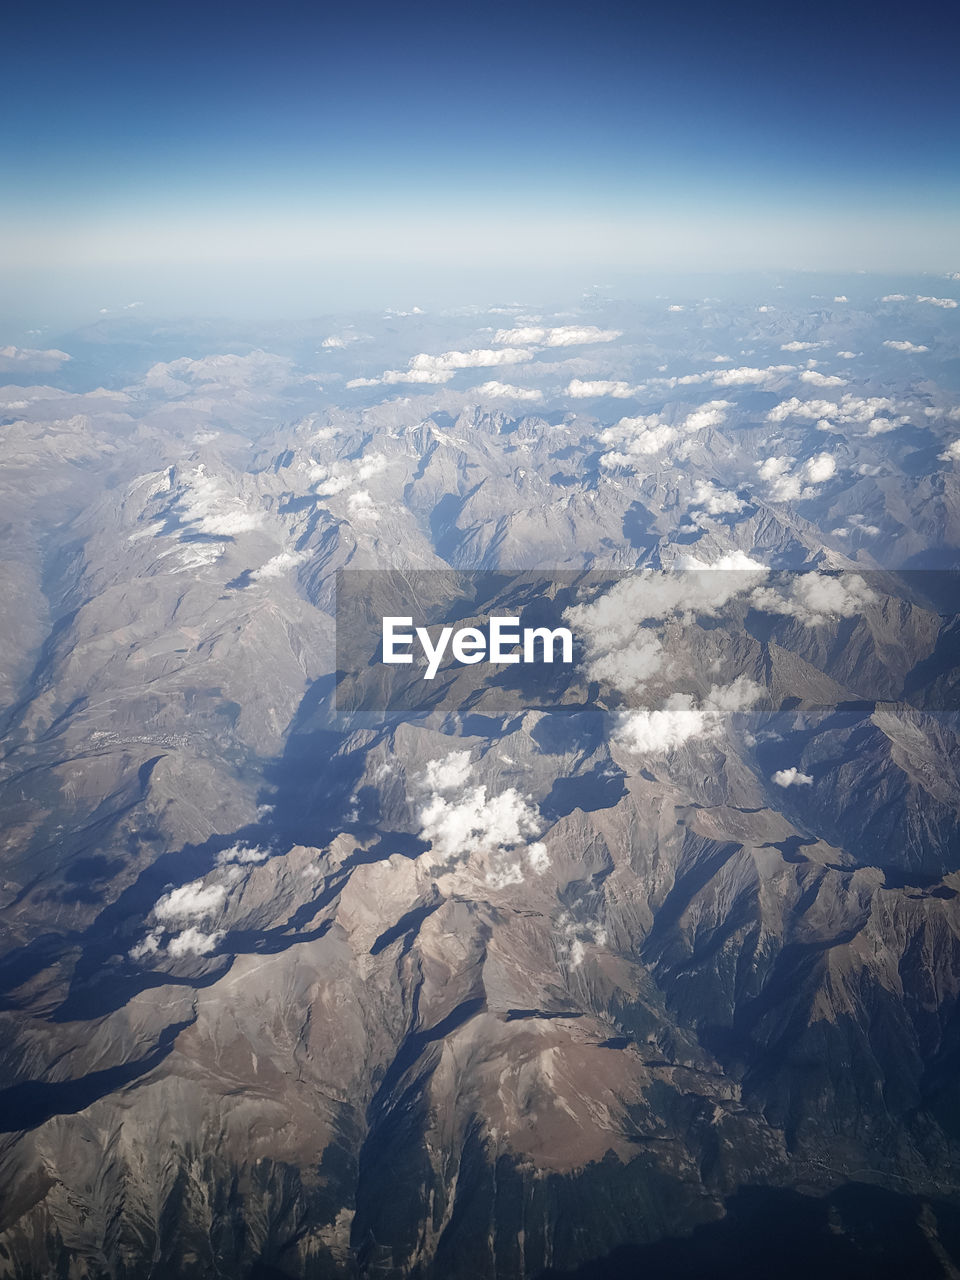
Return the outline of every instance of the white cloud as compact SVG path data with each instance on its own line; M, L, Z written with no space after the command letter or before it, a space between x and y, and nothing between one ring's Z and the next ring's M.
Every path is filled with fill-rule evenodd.
M379 519L379 512L371 495L368 490L359 490L350 495L347 501L347 509L350 516L354 519L372 521Z
M220 884L204 885L203 881L199 879L171 891L161 897L154 906L152 913L157 920L164 923L177 922L194 918L206 918L218 912L222 907L226 898L226 889Z
M791 786L803 786L812 785L813 781L812 776L801 772L797 766L790 767L773 772L772 781L781 788L787 788Z
M950 462L960 462L960 439L956 439L950 443L942 453L938 455L940 460Z
M343 333L330 335L322 341L321 346L324 349L343 349L354 343L362 341L369 341L369 338L362 334L348 330Z
M525 388L493 380L484 383L471 390L478 395L490 398L505 398L523 401L535 402L543 399L543 391L531 388Z
M494 339L496 343L514 343L524 345L529 344L548 347L561 347L610 342L622 336L621 331L615 330L606 330L590 325L562 326L553 327L529 326L510 329L502 329L496 332Z
M668 312L678 313L679 312L683 312L686 308L682 305L678 304L673 304L667 307Z
M457 370L518 364L531 360L534 353L531 349L506 347L499 350L485 349L476 349L468 351L447 351L437 355L420 353L410 358L407 370L387 370L378 378L358 378L348 381L346 385L350 388L406 383L443 384L450 380Z
M901 415L895 418L880 417L897 411L899 406L890 397L860 397L847 392L837 403L821 399L803 401L795 397L783 401L767 413L767 421L779 424L791 416L808 420L820 420L819 425L827 429L834 425L866 425L870 434L878 434L909 422L909 417Z
M606 930L597 922L576 922L567 911L563 911L557 918L560 935L560 944L558 948L558 957L566 962L571 969L576 969L583 963L587 946L604 946L607 940Z
M686 571L713 571L726 572L737 571L750 574L770 572L766 566L740 550L722 554L715 562L707 563L690 554L679 556L675 568Z
M840 303L849 301L847 295L837 295L833 299L834 303Z
M727 718L752 706L763 694L762 688L743 675L728 686L713 686L704 700L698 704L691 694L674 693L660 710L639 709L621 714L616 730L616 738L626 749L637 754L661 754L685 745L693 739L699 742L714 740L722 735Z
M866 605L876 601L876 595L860 575L829 576L817 573L805 573L793 577L789 594L785 595L773 587L759 587L752 594L751 603L760 611L796 617L808 626L816 626L836 618L857 616Z
M600 459L600 465L606 468L623 467L634 465L652 455L662 452L678 439L678 431L673 427L662 423L658 414L645 416L625 417L613 426L605 429L597 437L601 445L610 446Z
M883 303L894 302L903 302L909 300L906 294L891 294L885 295L879 300Z
M34 350L9 345L0 348L0 373L15 372L26 369L39 372L54 372L65 362L71 360L70 355L58 349Z
M925 345L912 343L908 340L884 340L883 345L888 348L905 352L925 352L930 349Z
M866 428L865 435L873 437L888 433L898 428L902 423L900 419L880 418L873 419L866 424Z
M229 865L249 865L261 863L269 857L269 852L259 847L236 844L217 854L216 865L221 867Z
M819 342L794 340L780 345L780 349L786 351L795 352L818 349L826 344L820 340Z
M805 479L815 484L823 483L834 476L837 470L836 461L832 456L826 453L821 453L809 459L803 464L802 473Z
M424 772L423 779L427 788L434 792L443 793L464 788L470 780L471 770L470 752L465 751L449 753L446 757L429 762Z
M703 507L709 515L733 514L742 511L747 504L734 493L728 490L721 489L710 481L699 480L695 482L693 500L691 505Z
M834 387L847 385L845 380L835 375L825 375L817 371L808 369L799 374L799 380L820 387Z
M652 625L674 619L690 621L697 616L716 616L730 601L754 588L767 568L738 551L726 555L712 565L706 565L689 556L678 561L678 572L642 571L620 580L595 599L565 609L564 620L585 647L586 655L585 667L588 678L604 682L626 693L641 689L661 668L666 657L663 642ZM721 572L695 572L714 569Z
M128 951L129 958L133 960L138 961L158 953L160 949L160 931L155 931L146 935L143 940Z
M316 495L322 497L334 497L365 483L388 468L388 460L385 455L377 453L363 455L360 459L344 459L336 461L328 466L316 463L309 467L307 474Z
M267 561L250 575L250 581L259 581L281 577L285 573L303 563L309 556L306 551L300 552L282 551Z
M513 788L488 798L486 786L480 785L465 791L459 798L450 799L437 794L420 812L421 838L429 841L433 850L446 858L458 858L475 854L486 854L525 843L528 837L539 834L540 826L538 815L525 798Z
M726 410L733 407L732 402L725 400L713 400L706 403L689 414L682 423L682 431L693 432L720 425L725 421Z
M409 363L410 370L416 372L422 371L431 372L516 364L529 361L533 354L528 348L506 347L498 350L488 349L475 349L468 351L448 351L436 356L421 353L413 357Z
M849 360L857 358L857 354L851 351L843 350L836 353L837 357Z
M924 296L918 295L916 299L917 303L926 303L944 309L957 309L958 303L955 299L949 298L942 298L930 296Z
M495 796L489 796L485 785L469 786L469 754L455 751L444 760L430 762L425 771L424 780L432 789L432 795L419 812L420 837L429 842L431 852L438 855L452 867L473 860L490 886L500 888L520 882L526 873L543 874L549 863L543 843L532 839L541 833L542 822L530 798L511 788Z
M625 381L603 380L596 380L590 381L573 379L566 388L566 394L574 399L609 396L615 398L627 398L639 392L641 388L632 386Z
M817 493L813 486L824 482L836 474L836 461L830 454L821 453L805 461L798 470L793 469L797 459L790 456L773 456L757 464L760 478L768 483L771 500L784 502L811 498Z
M175 959L190 955L200 956L206 955L215 950L224 937L224 933L220 931L205 933L192 926L170 939L167 948L167 952L170 957Z
M187 486L177 499L176 508L183 523L194 526L195 531L219 537L231 537L258 527L263 523L262 513L250 509L239 494L232 492L226 480L208 474L205 465L201 463L187 475Z
M749 385L753 384L760 385L777 379L780 375L793 371L794 366L782 365L763 369L752 367L742 367L726 370L719 370L711 375L712 382L717 386Z

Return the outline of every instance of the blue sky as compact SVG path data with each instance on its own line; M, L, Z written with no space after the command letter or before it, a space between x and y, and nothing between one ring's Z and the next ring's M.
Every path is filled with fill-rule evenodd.
M7 23L4 152L3 264L22 273L103 271L136 284L144 272L326 264L360 273L408 265L429 274L474 265L714 268L957 269L960 264L960 128L955 57L960 23L947 4L879 5L637 4L372 3L349 11L320 4L110 4L19 6Z

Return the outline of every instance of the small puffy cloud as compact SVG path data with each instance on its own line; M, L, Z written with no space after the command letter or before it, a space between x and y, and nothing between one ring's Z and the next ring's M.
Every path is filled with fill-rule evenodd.
M760 385L775 380L782 375L793 371L795 366L787 365L780 365L763 369L752 367L742 367L726 370L720 370L710 375L714 385L719 387L741 385Z
M225 479L208 474L205 464L200 463L187 477L187 483L176 504L177 513L184 524L192 526L194 531L217 537L229 538L258 527L264 522L262 512L251 510L240 495L232 491Z
M915 344L908 340L885 340L882 346L895 350L905 352L925 352L930 349L925 345L919 344Z
M355 520L374 521L379 519L379 512L371 495L368 490L359 490L350 495L347 501L348 514Z
M873 419L866 424L865 435L873 437L887 433L896 429L903 423L898 419L883 418L879 417Z
M600 465L608 469L633 466L651 456L662 452L678 439L677 428L662 423L659 415L653 415L622 418L617 424L602 431L598 437L599 442L609 448L600 458Z
M830 454L821 453L805 461L799 468L795 469L796 458L788 456L773 456L757 464L760 479L768 483L770 497L774 501L794 501L815 496L816 491L812 486L823 483L836 474L836 461Z
M155 931L146 935L142 941L128 951L129 958L135 961L139 961L159 953L161 936L160 931Z
M498 330L493 338L496 343L560 347L610 342L622 336L621 330L606 330L590 325L570 325L553 327L529 326Z
M755 560L741 550L737 550L723 554L713 562L703 562L693 555L687 554L678 558L675 568L685 571L739 572L752 574L768 572L767 566Z
M825 345L822 341L815 342L811 341L806 341L794 340L780 345L780 349L785 351L794 352L817 349Z
M898 302L903 302L908 300L907 295L894 293L894 294L885 295L879 300L883 303Z
M692 695L678 693L671 695L662 709L652 710L644 708L623 713L620 717L615 732L616 740L629 751L639 755L662 754L692 742L712 741L721 736L729 716L750 708L763 694L762 688L743 675L728 686L713 686L704 700L698 703Z
M838 403L821 399L805 401L792 397L776 406L767 414L767 421L778 424L791 416L808 420L820 420L820 427L828 428L834 425L860 425L867 426L869 434L881 434L883 430L890 430L909 422L909 417L903 416L892 418L886 416L898 410L895 401L888 397L860 397L846 392ZM877 426L881 424L889 422L889 426Z
M565 910L557 918L559 936L558 941L558 959L566 962L570 969L578 969L586 957L586 948L590 946L601 947L607 943L607 932L598 922L577 922Z
M220 931L205 933L195 927L191 926L171 939L167 946L167 954L174 959L192 955L197 956L207 955L216 949L224 937L224 933Z
M798 767L792 766L774 772L771 779L778 787L785 788L793 786L808 786L813 784L812 776L801 772Z
M347 459L339 460L329 465L314 463L308 469L308 478L314 486L313 491L317 496L331 498L345 492L354 490L385 470L389 464L385 454L371 453L356 459Z
M586 670L589 679L605 683L618 690L630 693L642 689L661 669L664 659L663 646L658 636L650 630L638 630L630 642L610 649L604 648L601 638L596 634L589 636L588 655Z
M801 482L793 473L792 468L796 460L789 456L772 456L757 464L760 478L768 484L771 498L776 501L790 501L800 497L802 486Z
M610 684L614 688L631 693L643 687L662 667L665 657L663 643L654 626L672 619L692 620L695 616L716 616L730 601L749 592L767 569L741 552L729 553L711 566L690 557L677 563L678 572L641 571L619 581L595 599L566 608L564 618L585 648L587 677ZM683 570L717 570L721 572L687 572Z
M259 847L236 844L221 852L217 855L216 864L220 867L231 865L252 865L261 863L269 857L269 852Z
M808 626L816 626L838 618L846 618L858 615L865 606L878 600L876 595L860 575L833 576L816 573L804 573L796 576L792 581L789 593L785 594L774 587L758 587L751 596L751 604L760 611L795 617Z
M836 462L832 455L825 453L821 453L809 459L803 464L802 473L805 479L815 484L823 483L835 475L837 469Z
M843 303L848 301L848 297L845 295L837 295L833 298L834 303Z
M409 362L410 371L416 372L453 371L463 369L515 364L529 361L533 354L529 349L520 347L505 347L499 350L487 349L475 349L468 351L448 351L435 356L422 353L415 356Z
M691 505L703 507L708 514L714 516L737 513L743 510L747 503L731 491L722 489L710 481L699 480L694 483L693 499Z
M343 349L355 343L370 340L366 335L350 330L341 333L329 335L321 342L321 348L329 350Z
M918 295L916 299L917 303L926 303L944 309L956 309L959 303L954 299Z
M942 453L938 455L940 460L948 462L960 462L960 439L956 439L950 443Z
M673 304L668 307L666 311L676 313L685 311L685 306L678 304Z
M521 882L526 873L543 874L549 864L546 849L535 837L540 834L542 824L536 808L529 798L511 787L498 795L489 796L485 785L469 786L469 755L465 752L454 752L444 760L430 762L425 771L423 780L433 793L419 812L420 837L429 842L432 853L437 854L451 867L473 860L483 869L486 882L495 889Z
M307 552L300 552L282 551L267 561L250 575L250 580L255 582L270 579L278 578L305 561L309 557Z
M169 892L161 897L154 906L152 913L155 919L163 923L179 922L195 918L206 918L218 912L225 902L226 892L224 886L218 884L204 885L203 880L196 880Z
M401 384L406 383L436 385L448 382L458 370L516 364L531 360L534 352L527 348L505 347L499 350L487 349L476 349L468 351L447 351L437 355L420 353L410 358L407 370L387 370L378 378L357 378L346 382L348 388Z
M64 362L71 360L70 355L58 349L37 350L9 345L0 348L0 373L11 373L23 371L44 372L55 372Z
M881 531L879 526L868 523L862 514L853 514L848 517L847 526L836 527L833 531L836 536L847 537L854 533L858 533L868 536L878 536Z
M682 430L686 432L694 432L721 425L725 420L727 410L733 407L732 402L725 400L713 400L706 403L690 413L684 420L682 424Z
M493 380L484 383L472 389L474 393L489 398L500 398L531 402L536 402L543 399L543 391L531 388L525 388Z
M846 385L846 381L838 376L834 375L826 375L814 370L809 369L799 373L799 380L820 387L834 387Z
M628 398L633 395L638 393L641 389L621 380L587 380L573 379L566 388L566 394L572 398L579 399L598 397Z
M459 790L467 785L471 776L471 766L470 753L466 751L449 753L446 757L428 763L423 776L424 784L429 790L440 793Z
M847 359L848 360L857 358L857 353L847 350L837 351L836 356L839 358Z

